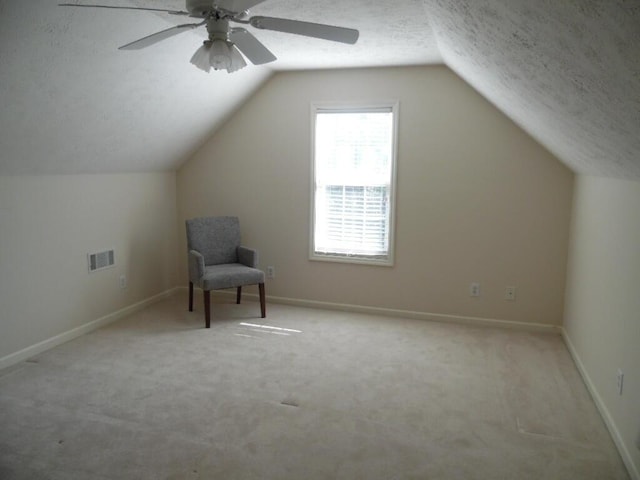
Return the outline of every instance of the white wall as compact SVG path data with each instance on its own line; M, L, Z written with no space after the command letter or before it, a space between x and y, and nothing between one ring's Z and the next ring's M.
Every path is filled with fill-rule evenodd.
M560 162L446 67L427 67L278 73L178 172L179 278L186 284L184 219L192 216L230 214L240 216L245 243L260 249L261 266L275 265L276 279L267 282L267 295L325 302L552 325L560 325L562 320L573 176ZM400 100L397 206L396 261L394 268L315 262L308 260L310 183L310 101ZM517 286L517 302L506 302L503 297L505 285ZM469 282L481 282L481 298L469 298Z
M610 427L629 468L640 479L640 447L634 444L640 441L640 182L636 182L579 176L576 181L567 285L566 312L564 327L568 342L597 403ZM616 378L618 369L624 372L623 395L618 395Z
M41 176L0 176L0 361L7 361L16 353L167 290L175 285L176 219L175 173L150 174ZM115 248L116 268L88 274L86 253ZM128 278L128 289L119 289L119 275L125 273Z

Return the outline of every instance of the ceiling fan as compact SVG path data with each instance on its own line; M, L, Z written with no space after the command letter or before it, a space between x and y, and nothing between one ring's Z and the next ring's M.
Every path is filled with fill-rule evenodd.
M60 3L60 6L138 10L160 12L172 15L203 19L200 23L185 23L148 35L118 48L122 50L135 50L145 48L178 34L206 25L208 38L191 58L191 63L208 73L212 67L215 70L226 70L230 73L247 65L241 53L256 65L266 64L277 59L253 34L244 28L231 26L231 24L249 25L255 28L295 34L349 44L355 44L359 35L358 30L328 25L282 18L259 16L249 17L249 9L266 0L186 0L186 11L138 7Z

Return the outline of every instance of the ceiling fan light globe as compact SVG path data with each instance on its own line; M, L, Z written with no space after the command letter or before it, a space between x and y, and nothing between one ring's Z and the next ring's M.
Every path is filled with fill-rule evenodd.
M211 67L215 69L215 70L226 69L231 65L231 52L229 47L226 41L218 39L216 39L211 42L211 46L209 52L209 58Z
M201 47L196 50L190 61L193 65L207 73L209 72L211 67L209 55L209 49L206 41Z
M231 63L227 70L230 73L234 72L243 68L247 65L244 58L240 52L234 45L230 45L231 59Z

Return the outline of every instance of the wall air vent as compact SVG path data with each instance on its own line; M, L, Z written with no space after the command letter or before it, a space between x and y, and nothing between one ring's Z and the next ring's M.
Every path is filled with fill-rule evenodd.
M95 253L88 254L89 272L93 272L111 267L115 265L114 249L104 251Z

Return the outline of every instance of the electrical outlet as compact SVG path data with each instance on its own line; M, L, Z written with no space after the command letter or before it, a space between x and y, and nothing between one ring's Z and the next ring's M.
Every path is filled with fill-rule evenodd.
M267 277L271 279L274 279L275 277L275 267L271 266L268 266L267 269Z
M477 282L472 282L470 285L469 292L470 296L475 297L479 297L480 295L480 284Z
M127 287L127 279L125 274L121 274L119 278L119 284L121 289L126 289Z
M617 374L617 385L618 395L622 395L623 394L623 390L624 374L621 369L618 369Z
M516 287L514 286L509 286L505 287L505 300L510 301L515 301L516 297Z

